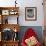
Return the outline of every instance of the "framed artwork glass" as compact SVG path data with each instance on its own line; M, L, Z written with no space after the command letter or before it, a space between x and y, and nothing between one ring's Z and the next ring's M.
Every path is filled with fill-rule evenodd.
M9 15L9 10L2 10L2 15Z
M35 7L26 7L25 10L25 20L30 21L36 21L37 19L37 8Z

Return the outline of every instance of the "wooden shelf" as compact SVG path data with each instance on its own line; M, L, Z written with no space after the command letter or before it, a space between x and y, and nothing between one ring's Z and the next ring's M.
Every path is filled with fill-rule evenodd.
M6 16L9 15L17 15L18 17L19 13L19 7L0 7L0 13L2 16L2 11L6 11L5 10L7 11L4 13L8 12L9 13L7 15L6 14L3 15L6 15ZM15 14L10 14L10 12L18 12L16 14L14 13Z
M0 21L1 21L1 24L0 23L1 41L0 41L0 46L18 46L18 43L19 42L17 38L17 41L16 41L16 37L18 38L18 36L17 35L20 28L19 24L18 25L19 7L0 7ZM14 33L11 35L10 36L12 36L14 34L13 39L10 39L10 38L12 38L12 37L9 38L8 36L8 39L10 39L8 42L7 40L3 39L4 37L2 37L2 35L5 35L3 34L4 32L3 33L4 29L10 29L10 31L14 31ZM8 18L6 17L13 16L16 17L17 16L17 18L15 20L17 20L17 24L10 24L8 23ZM16 34L16 37L15 37L15 34ZM15 38L15 41L13 40ZM5 18L6 18L6 19ZM11 32L10 32L11 33ZM17 33L17 34L16 33ZM8 34L7 35L8 35Z
M20 7L0 7L1 10L6 9L18 9Z
M13 30L13 32L15 28L17 31L18 32L20 28L19 24L14 25L16 24L0 24L1 31L6 28L9 28Z
M2 41L6 43L11 42L9 43L15 42L19 42L19 40L14 40L16 41L9 40L11 41Z
M4 42L5 41L1 42L1 45L6 46L18 46L18 43L20 42L16 41L6 41Z

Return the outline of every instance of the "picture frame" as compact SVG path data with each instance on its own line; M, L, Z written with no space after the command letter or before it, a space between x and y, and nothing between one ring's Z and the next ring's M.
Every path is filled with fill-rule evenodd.
M9 15L9 10L2 10L2 15Z
M25 7L25 20L28 21L36 21L37 19L37 8L35 7Z
M17 11L15 10L10 10L9 13L11 15L16 15L17 13Z

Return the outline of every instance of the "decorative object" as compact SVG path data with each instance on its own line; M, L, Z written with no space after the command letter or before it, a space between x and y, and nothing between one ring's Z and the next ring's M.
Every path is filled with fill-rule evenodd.
M13 40L16 41L14 40L18 40L18 32L14 32Z
M15 27L14 32L17 32L16 28Z
M2 22L4 24L8 24L8 15L3 15Z
M9 18L5 19L5 24L8 24L8 19Z
M9 15L9 10L2 10L2 15Z
M12 15L16 15L17 13L17 11L15 10L10 10L9 14Z
M30 28L28 28L23 36L21 44L21 46L42 46L39 40L38 39L36 32L35 33L34 29Z
M14 14L14 10L10 10L10 13L8 14L13 15Z
M2 39L3 40L5 41L12 40L12 30L8 28L6 28L3 30Z
M25 40L25 42L27 45L28 46L34 46L38 43L38 39L37 41L36 37L32 36L33 37L29 37L29 38Z
M35 7L26 7L25 10L25 20L29 21L33 21L37 20L37 8Z
M15 8L17 3L16 1L18 0L15 0Z
M7 41L11 40L15 41L18 40L18 32L14 32L14 30L12 30L12 29L8 27L9 28L4 28L2 32L2 40ZM1 36L0 35L0 37L1 37Z

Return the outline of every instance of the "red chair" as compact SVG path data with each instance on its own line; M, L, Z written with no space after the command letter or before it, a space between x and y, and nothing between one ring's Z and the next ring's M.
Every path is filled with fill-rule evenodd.
M27 43L26 45L25 40L33 36L36 38L38 42L37 43L35 46L41 46L40 42L38 41L37 36L33 29L32 28L28 28L24 35L24 37L22 39L21 46L27 46Z

